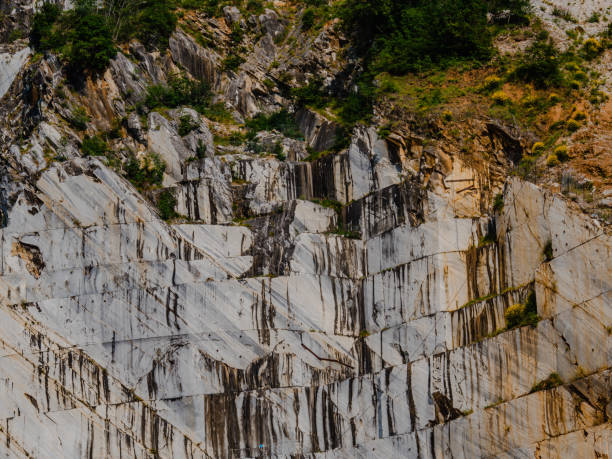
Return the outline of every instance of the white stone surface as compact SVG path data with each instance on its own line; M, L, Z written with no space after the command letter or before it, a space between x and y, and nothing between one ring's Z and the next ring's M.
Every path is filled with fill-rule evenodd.
M12 84L14 80L31 54L30 48L26 47L14 53L0 53L0 99L4 96Z

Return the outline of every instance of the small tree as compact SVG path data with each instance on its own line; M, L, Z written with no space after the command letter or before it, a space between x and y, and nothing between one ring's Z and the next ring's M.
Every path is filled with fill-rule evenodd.
M110 61L116 54L116 49L113 42L111 31L103 17L96 14L85 14L84 16L76 17L74 27L70 34L71 43L69 52L67 57L70 65L73 69L78 71L89 70L95 73L102 73L107 67Z
M177 201L172 191L166 188L158 197L157 203L161 218L167 221L178 216L175 210L176 205Z
M53 34L53 26L61 14L61 9L55 4L46 2L42 6L39 12L35 14L32 21L32 25L30 33L30 43L33 48L37 50L45 50L53 48L61 44L60 41L60 34Z
M558 60L558 52L553 43L550 41L540 39L533 44L527 51L522 61L517 67L514 72L514 77L526 82L532 82L536 88L546 88L552 86L558 86L562 80L562 75Z
M136 26L137 36L146 46L150 48L156 47L167 48L169 38L176 26L177 19L172 9L171 3L167 0L148 0L138 18Z

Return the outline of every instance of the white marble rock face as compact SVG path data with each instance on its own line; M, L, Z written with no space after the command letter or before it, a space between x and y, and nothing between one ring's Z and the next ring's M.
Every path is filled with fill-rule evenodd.
M129 185L96 159L53 165L38 178L36 196L21 191L0 234L0 314L2 448L10 458L27 453L36 457L122 456L205 457L249 457L260 453L282 457L300 454L326 457L432 457L527 456L544 448L551 456L580 432L580 451L599 453L607 449L606 424L610 411L610 237L606 230L559 199L515 178L506 183L504 210L497 220L498 243L478 248L479 220L444 216L414 226L407 223L362 241L328 233L337 224L335 211L307 201L297 201L286 237L294 244L287 274L276 277L250 276L256 236L249 227L200 223L167 225ZM541 321L537 325L494 334L505 326L504 309L523 300L534 289ZM532 386L556 372L568 385L531 394ZM555 257L547 263L540 252L550 239Z
M46 160L43 145L60 145L69 132L51 114L36 126L27 151L16 144L1 147L0 188L0 458L236 458L240 457L311 458L610 458L610 420L612 416L612 244L610 230L561 197L512 176L503 185L504 208L495 215L480 209L480 192L461 193L432 181L426 188L410 164L394 164L386 142L371 128L357 128L347 150L316 164L248 154L217 154L210 125L194 111L184 108L164 113L150 112L144 129L136 116L126 119L135 136L167 163L162 186L173 191L182 223L162 221L155 206L100 158L82 158L76 153L54 162ZM217 56L206 52L180 32L169 41L174 61L234 96L246 116L258 112L244 72L231 80L216 73ZM505 311L528 300L535 293L538 323L507 330ZM26 48L16 54L0 55L0 98L18 74L30 51ZM270 37L282 33L282 20L269 8L257 20ZM472 180L478 173L457 159L448 170L451 178ZM120 54L104 77L122 89L121 62L136 66ZM191 116L197 126L184 137L177 134L180 117ZM344 207L339 215L331 203L320 200L322 190ZM252 218L242 225L235 217L239 204ZM231 7L224 12L229 22L242 20ZM193 159L200 145L206 145L206 157ZM157 67L150 54L138 65ZM537 385L557 374L560 384ZM354 226L340 227L347 218Z

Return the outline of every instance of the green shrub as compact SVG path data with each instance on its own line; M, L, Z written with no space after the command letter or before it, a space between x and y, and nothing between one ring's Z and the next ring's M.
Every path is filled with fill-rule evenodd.
M177 202L175 196L171 190L165 189L157 198L157 205L160 213L160 217L164 220L167 221L177 217L178 215L175 210Z
M604 47L600 41L594 38L588 38L584 43L582 50L584 54L587 59L593 59L598 56L604 51Z
M157 47L164 48L168 47L168 40L175 28L177 20L173 10L173 6L169 0L147 0L139 14L136 17L133 26L136 35L149 49Z
M554 154L549 154L546 160L546 164L548 167L552 167L557 166L560 162L558 157Z
M103 139L96 135L92 137L86 136L85 137L82 143L81 148L82 155L86 157L89 156L103 156L108 150L108 145Z
M82 131L87 128L87 123L91 120L86 111L83 107L79 107L73 109L68 120L69 123L75 128Z
M265 150L262 144L257 141L253 139L247 141L245 149L250 152L254 154L262 154Z
M597 12L593 12L591 16L588 18L587 22L592 23L598 23L600 19L600 15Z
M493 208L496 212L500 212L503 210L504 204L504 198L502 193L500 193L495 196L493 204Z
M538 40L527 50L522 60L513 72L512 77L524 82L533 83L536 88L547 88L551 86L559 86L562 81L562 75L559 64L559 54L552 41Z
M265 9L264 4L262 0L248 0L247 4L246 5L246 10L250 12L252 14L259 15L263 13Z
M381 82L380 81L379 91L384 94L395 93L399 92L399 87L394 81L389 78L383 78Z
M259 114L245 123L250 132L249 133L250 139L254 138L255 134L260 131L268 131L277 130L287 137L301 139L302 135L296 122L295 117L286 110L282 110L270 115Z
M566 126L568 130L568 131L573 132L577 131L581 126L581 123L575 119L571 119L567 121Z
M51 50L62 54L69 64L72 79L79 77L82 72L102 73L116 53L116 41L127 41L135 37L139 38L148 48L157 47L163 48L167 46L168 40L176 25L176 17L173 12L174 6L170 0L126 0L122 2L112 1L96 2L88 0L76 0L74 9L62 12L60 8L50 3L45 3L33 17L30 38L31 46L38 51Z
M304 11L304 12L302 16L302 27L304 30L308 30L312 28L315 22L315 13L314 9L310 8L309 8Z
M553 258L553 252L552 241L550 240L548 241L547 241L542 251L545 261L551 261Z
M237 54L230 54L225 58L223 59L222 64L222 68L226 71L236 71L245 60L243 57Z
M529 393L537 392L538 391L551 389L559 386L563 384L563 381L557 372L549 374L548 378L534 385Z
M151 109L161 107L176 108L180 106L190 106L202 113L209 108L212 94L209 85L202 81L196 81L175 75L168 79L168 85L154 85L147 88L147 95L144 103Z
M161 185L166 167L165 162L156 154L149 154L140 161L134 157L130 158L124 166L125 175L127 179L139 189L147 189L152 187Z
M75 10L63 12L56 6L49 3L43 4L40 11L34 15L30 38L31 46L37 50L52 50L62 53L67 60L72 72L77 75L86 70L96 73L102 73L106 68L110 60L116 53L116 48L113 42L111 29L105 16L93 10L87 3L79 2Z
M69 65L77 71L90 70L95 73L102 73L107 67L110 61L116 54L116 49L112 39L112 33L104 17L94 14L88 14L77 19L71 34L71 43L70 50L68 54Z
M206 156L208 150L207 145L203 144L202 140L200 139L199 138L198 143L196 149L196 155L197 159L204 159Z
M320 199L316 199L316 198L311 200L312 202L322 206L323 207L332 209L337 213L335 214L340 215L341 212L343 207L343 204L338 201L327 198Z
M494 20L499 18L499 22L510 23L523 23L528 22L528 15L530 12L531 8L529 0L486 0L488 11L492 16Z
M493 75L494 76L489 76L485 78L483 85L483 89L487 91L491 91L499 88L502 82L501 78L497 76Z
M243 144L245 140L245 136L242 134L238 132L233 132L229 135L228 140L230 145L235 146L239 146Z
M507 308L505 312L505 316L506 322L508 328L512 328L518 325L522 319L525 309L525 305L521 304L516 304Z
M232 122L233 120L232 114L226 109L223 102L219 102L214 104L200 105L195 107L197 111L204 115L208 118L214 121L225 123Z
M537 306L535 294L532 290L528 296L525 303L512 305L505 310L506 330L509 330L514 328L528 325L535 326L540 319L537 313Z
M187 9L199 9L203 8L205 4L205 0L181 0L177 3L179 3L180 7Z
M510 102L510 97L504 92L500 90L493 93L491 97L495 104L502 105L504 105Z
M388 123L378 128L380 129L377 130L377 135L382 139L387 139L391 133L392 131L392 123Z
M13 42L22 38L25 36L23 31L19 29L13 29L9 34L7 38L7 42L9 43L13 43Z
M542 142L535 142L532 146L531 150L532 154L540 154L544 151L546 147L544 143Z
M181 137L185 136L191 132L199 126L197 122L194 121L190 115L186 114L180 117L179 121L178 132Z
M315 80L306 85L299 88L295 88L291 90L291 94L295 101L297 106L304 107L306 106L316 108L323 108L329 103L329 99L322 91L322 82L319 80Z
M32 19L32 24L30 34L30 44L35 50L40 51L57 48L62 45L63 39L60 34L53 30L55 24L61 15L61 8L54 3L46 2L41 6L40 11L35 14Z
M241 27L239 23L234 23L231 28L230 37L230 38L234 45L238 45L242 41L244 36L244 32Z
M487 59L491 54L491 36L487 27L487 5L481 0L417 0L409 2L398 0L346 0L339 5L339 14L346 28L354 32L359 47L367 51L373 71L386 71L392 74L400 74L429 67L434 63L450 58Z
M203 0L203 11L207 16L214 17L219 17L222 13L222 7L224 6L220 0Z
M272 153L278 159L283 162L286 158L286 154L285 156L284 151L282 144L280 142L276 142L273 148Z
M588 80L588 77L586 73L581 70L579 70L573 75L576 80L581 81L583 82Z
M568 149L566 145L560 145L555 148L553 153L555 154L560 161L566 161L568 158Z
M372 108L376 95L375 90L370 81L363 79L357 84L357 91L352 91L343 98L339 99L339 109L338 114L343 123L347 126L352 126L357 122L369 120L372 114Z

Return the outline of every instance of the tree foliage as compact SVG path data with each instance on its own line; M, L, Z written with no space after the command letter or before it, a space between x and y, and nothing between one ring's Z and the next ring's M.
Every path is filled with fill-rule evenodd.
M85 71L100 73L104 71L116 53L117 44L135 37L142 41L148 48L165 48L168 44L168 40L176 25L176 18L171 0L77 0L72 10L62 11L55 3L45 2L34 16L30 36L31 46L38 51L54 51L64 56L75 74L80 74Z
M30 33L30 42L33 48L40 50L48 50L62 45L58 40L60 35L54 34L53 28L57 20L61 14L61 9L56 5L52 3L44 3L39 12L35 14L32 21L32 25Z
M559 62L559 53L552 42L544 37L540 37L531 47L527 49L524 57L517 67L514 72L513 77L522 81L533 83L536 88L546 88L560 85L562 78L562 74Z
M150 86L147 91L147 95L145 103L151 109L162 107L174 108L186 105L191 106L202 113L206 107L210 104L212 93L209 85L203 81L197 81L175 75L171 75L168 79L167 85L158 85Z
M104 18L98 14L89 13L82 15L75 15L72 24L72 28L67 35L70 44L67 56L70 66L73 70L82 71L87 69L95 73L102 73L107 67L110 61L116 54L116 49L112 39L111 30Z
M147 46L150 48L155 47L159 47L164 48L168 46L168 40L175 28L177 20L171 4L169 0L149 0L144 3L140 14L136 17L135 24L130 24L129 27L136 31L136 37Z
M367 52L372 70L400 74L426 67L449 58L487 59L491 53L491 36L487 27L487 4L482 0L346 0L340 6L340 15L347 29L357 32L355 36L359 47Z

